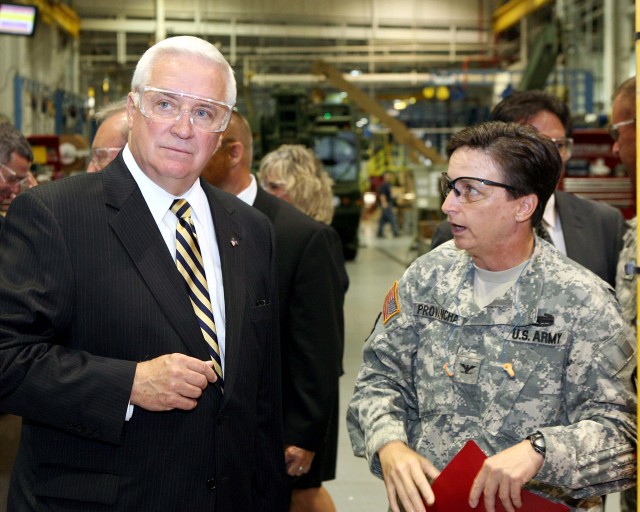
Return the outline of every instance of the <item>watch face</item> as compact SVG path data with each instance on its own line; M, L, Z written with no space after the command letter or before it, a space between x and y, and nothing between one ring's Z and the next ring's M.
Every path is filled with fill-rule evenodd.
M538 453L545 454L546 450L546 444L543 435L539 433L536 433L529 436L528 437L533 447Z

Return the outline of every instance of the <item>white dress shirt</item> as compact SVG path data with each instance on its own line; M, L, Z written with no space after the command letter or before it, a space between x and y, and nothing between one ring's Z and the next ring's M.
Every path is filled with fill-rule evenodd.
M255 201L257 194L258 188L257 181L254 175L250 174L251 181L249 186L239 193L238 192L237 197L247 204L252 206Z
M220 256L211 212L207 198L198 179L189 190L179 197L173 196L152 181L138 166L127 144L124 149L123 156L125 163L137 184L173 259L176 260L176 241L175 237L178 218L169 210L175 199L182 198L188 201L191 207L191 217L197 233L199 246L201 250L217 334L223 371L224 376L225 356L225 318L224 295ZM127 421L131 416L133 406L130 406L131 411L127 413Z
M555 196L552 194L546 205L542 221L544 226L549 234L554 245L560 252L566 256L566 247L560 218L555 205Z

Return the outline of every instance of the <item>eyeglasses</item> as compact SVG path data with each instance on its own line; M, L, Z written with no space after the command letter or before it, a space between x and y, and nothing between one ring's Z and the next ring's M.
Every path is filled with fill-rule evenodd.
M565 138L550 138L558 150L561 156L563 161L565 162L569 160L572 154L573 147L574 141L572 138L567 137Z
M191 125L205 132L216 133L225 131L231 117L233 106L224 102L180 92L161 89L145 85L138 94L138 108L141 114L150 119L163 122L178 122L184 113L188 113ZM195 100L193 106L189 109L183 108L185 99Z
M0 201L4 201L11 198L12 194L16 195L33 187L29 174L25 175L20 175L15 171L9 167L3 164L0 164Z
M20 183L24 180L29 177L25 175L18 175L18 173L9 167L3 164L0 164L0 183L3 183L12 186Z
M99 170L103 169L107 165L114 160L117 155L123 148L109 147L107 148L91 148L91 160Z
M440 185L442 193L445 199L452 190L456 198L462 203L467 203L476 202L487 198L492 195L494 187L498 187L513 191L517 191L513 186L484 179L472 177L460 177L453 180L449 180L447 173L441 173Z
M630 125L636 122L635 118L632 119L624 120L614 124L609 127L609 133L611 137L614 141L617 141L620 135L619 129L624 126Z

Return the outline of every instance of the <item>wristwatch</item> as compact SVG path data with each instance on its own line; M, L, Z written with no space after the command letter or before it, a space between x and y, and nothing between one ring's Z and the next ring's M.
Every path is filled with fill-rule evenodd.
M533 448L536 452L540 454L544 457L546 454L546 445L544 437L540 432L536 432L526 437L527 440L529 440Z

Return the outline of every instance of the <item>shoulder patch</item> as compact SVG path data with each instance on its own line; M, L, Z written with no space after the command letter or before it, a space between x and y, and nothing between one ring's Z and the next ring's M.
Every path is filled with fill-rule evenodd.
M385 325L391 318L400 312L400 305L398 300L397 291L398 282L396 280L385 297L382 312L383 317L383 321Z

